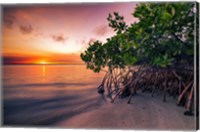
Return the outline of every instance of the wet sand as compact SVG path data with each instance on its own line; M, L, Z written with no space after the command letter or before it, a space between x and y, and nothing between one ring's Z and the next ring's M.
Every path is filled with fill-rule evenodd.
M195 130L195 116L185 116L184 114L185 108L176 106L175 100L170 97L167 98L167 102L164 103L161 96L157 96L152 98L149 93L142 93L140 92L132 98L131 104L127 104L127 98L121 99L117 99L114 103L110 103L110 101L107 97L105 101L101 95L97 94L95 89L90 89L88 92L87 89L84 93L80 91L82 98L79 100L74 100L74 103L81 102L78 106L68 106L67 111L73 113L73 116L67 117L63 117L63 119L53 124L57 127L68 128L83 128L106 129L126 129L159 130Z

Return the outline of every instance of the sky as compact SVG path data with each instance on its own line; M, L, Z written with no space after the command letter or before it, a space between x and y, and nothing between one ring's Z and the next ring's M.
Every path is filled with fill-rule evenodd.
M3 29L2 36L2 55L4 64L40 64L44 63L49 64L83 64L80 58L80 53L84 51L88 47L88 43L92 42L95 40L99 40L106 43L106 39L112 36L115 34L112 28L109 28L107 18L109 13L115 12L119 12L120 15L124 16L125 22L129 25L137 21L132 15L136 6L136 3L130 2L128 3L98 3L66 4L62 4L30 5L8 5L3 7L3 21L2 25Z

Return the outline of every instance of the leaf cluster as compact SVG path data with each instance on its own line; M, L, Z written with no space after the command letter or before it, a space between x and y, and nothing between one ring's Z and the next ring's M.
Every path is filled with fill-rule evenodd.
M194 40L195 34L194 30L195 22L195 16L197 12L195 10L195 3L164 3L160 4L156 3L144 3L137 6L134 13L132 15L140 20L138 23L133 23L128 27L124 21L124 17L115 12L109 15L107 19L110 27L116 31L116 35L110 38L108 38L106 43L102 44L100 41L96 41L88 46L84 53L81 53L81 57L84 62L86 62L88 68L92 69L95 72L99 72L103 68L107 66L111 71L115 68L124 68L124 67L138 64L142 64L161 68L173 66L184 63L193 63L194 47Z

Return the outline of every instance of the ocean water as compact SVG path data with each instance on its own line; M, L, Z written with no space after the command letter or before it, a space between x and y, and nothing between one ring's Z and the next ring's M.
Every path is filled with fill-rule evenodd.
M2 69L2 73L3 103L3 125L7 126L8 125L14 126L17 125L27 126L36 125L51 125L57 123L57 122L76 115L77 114L85 111L91 107L89 106L95 106L96 96L90 96L98 93L96 89L100 83L105 73L94 73L90 70L86 69L85 65L19 65L15 66L9 65L5 65Z

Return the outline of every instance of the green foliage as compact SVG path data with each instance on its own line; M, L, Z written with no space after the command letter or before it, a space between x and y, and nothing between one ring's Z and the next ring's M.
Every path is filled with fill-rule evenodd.
M127 26L123 19L124 19L124 17L119 15L117 12L114 12L113 15L114 15L113 17L110 13L107 19L109 22L109 26L113 28L115 32L116 30L118 34L121 33L126 30Z
M138 17L140 21L139 22L136 30L130 30L130 34L136 34L138 38L133 38L134 40L139 41L144 55L142 58L148 61L144 62L147 64L154 65L160 67L164 67L174 65L184 59L189 62L193 61L194 35L194 18L195 14L192 10L194 7L194 3L167 3L161 4L153 3L149 4L142 4L136 8L136 10L133 14L133 16ZM187 59L183 58L187 56ZM134 24L131 28L133 28ZM168 57L163 57L166 56Z
M132 24L128 27L124 21L124 18L117 13L109 14L107 19L110 27L116 31L116 35L108 39L106 43L103 44L97 41L89 45L85 52L81 54L81 57L84 62L86 62L88 68L92 69L95 72L99 72L103 68L107 66L110 70L117 68L122 68L133 65L138 64L142 64L159 67L161 68L173 66L180 64L184 62L189 64L193 62L194 48L194 27L195 21L194 17L196 13L194 10L196 5L193 3L152 3L143 4L138 5L133 14L133 16L139 19L139 22Z
M98 72L102 69L100 68L105 66L105 59L103 59L107 56L103 55L104 51L103 46L102 48L102 43L98 41L96 41L92 44L89 44L89 46L87 50L83 53L81 53L81 56L80 54L82 60L85 62L86 62L87 66L87 68L88 68L94 71L94 72Z

